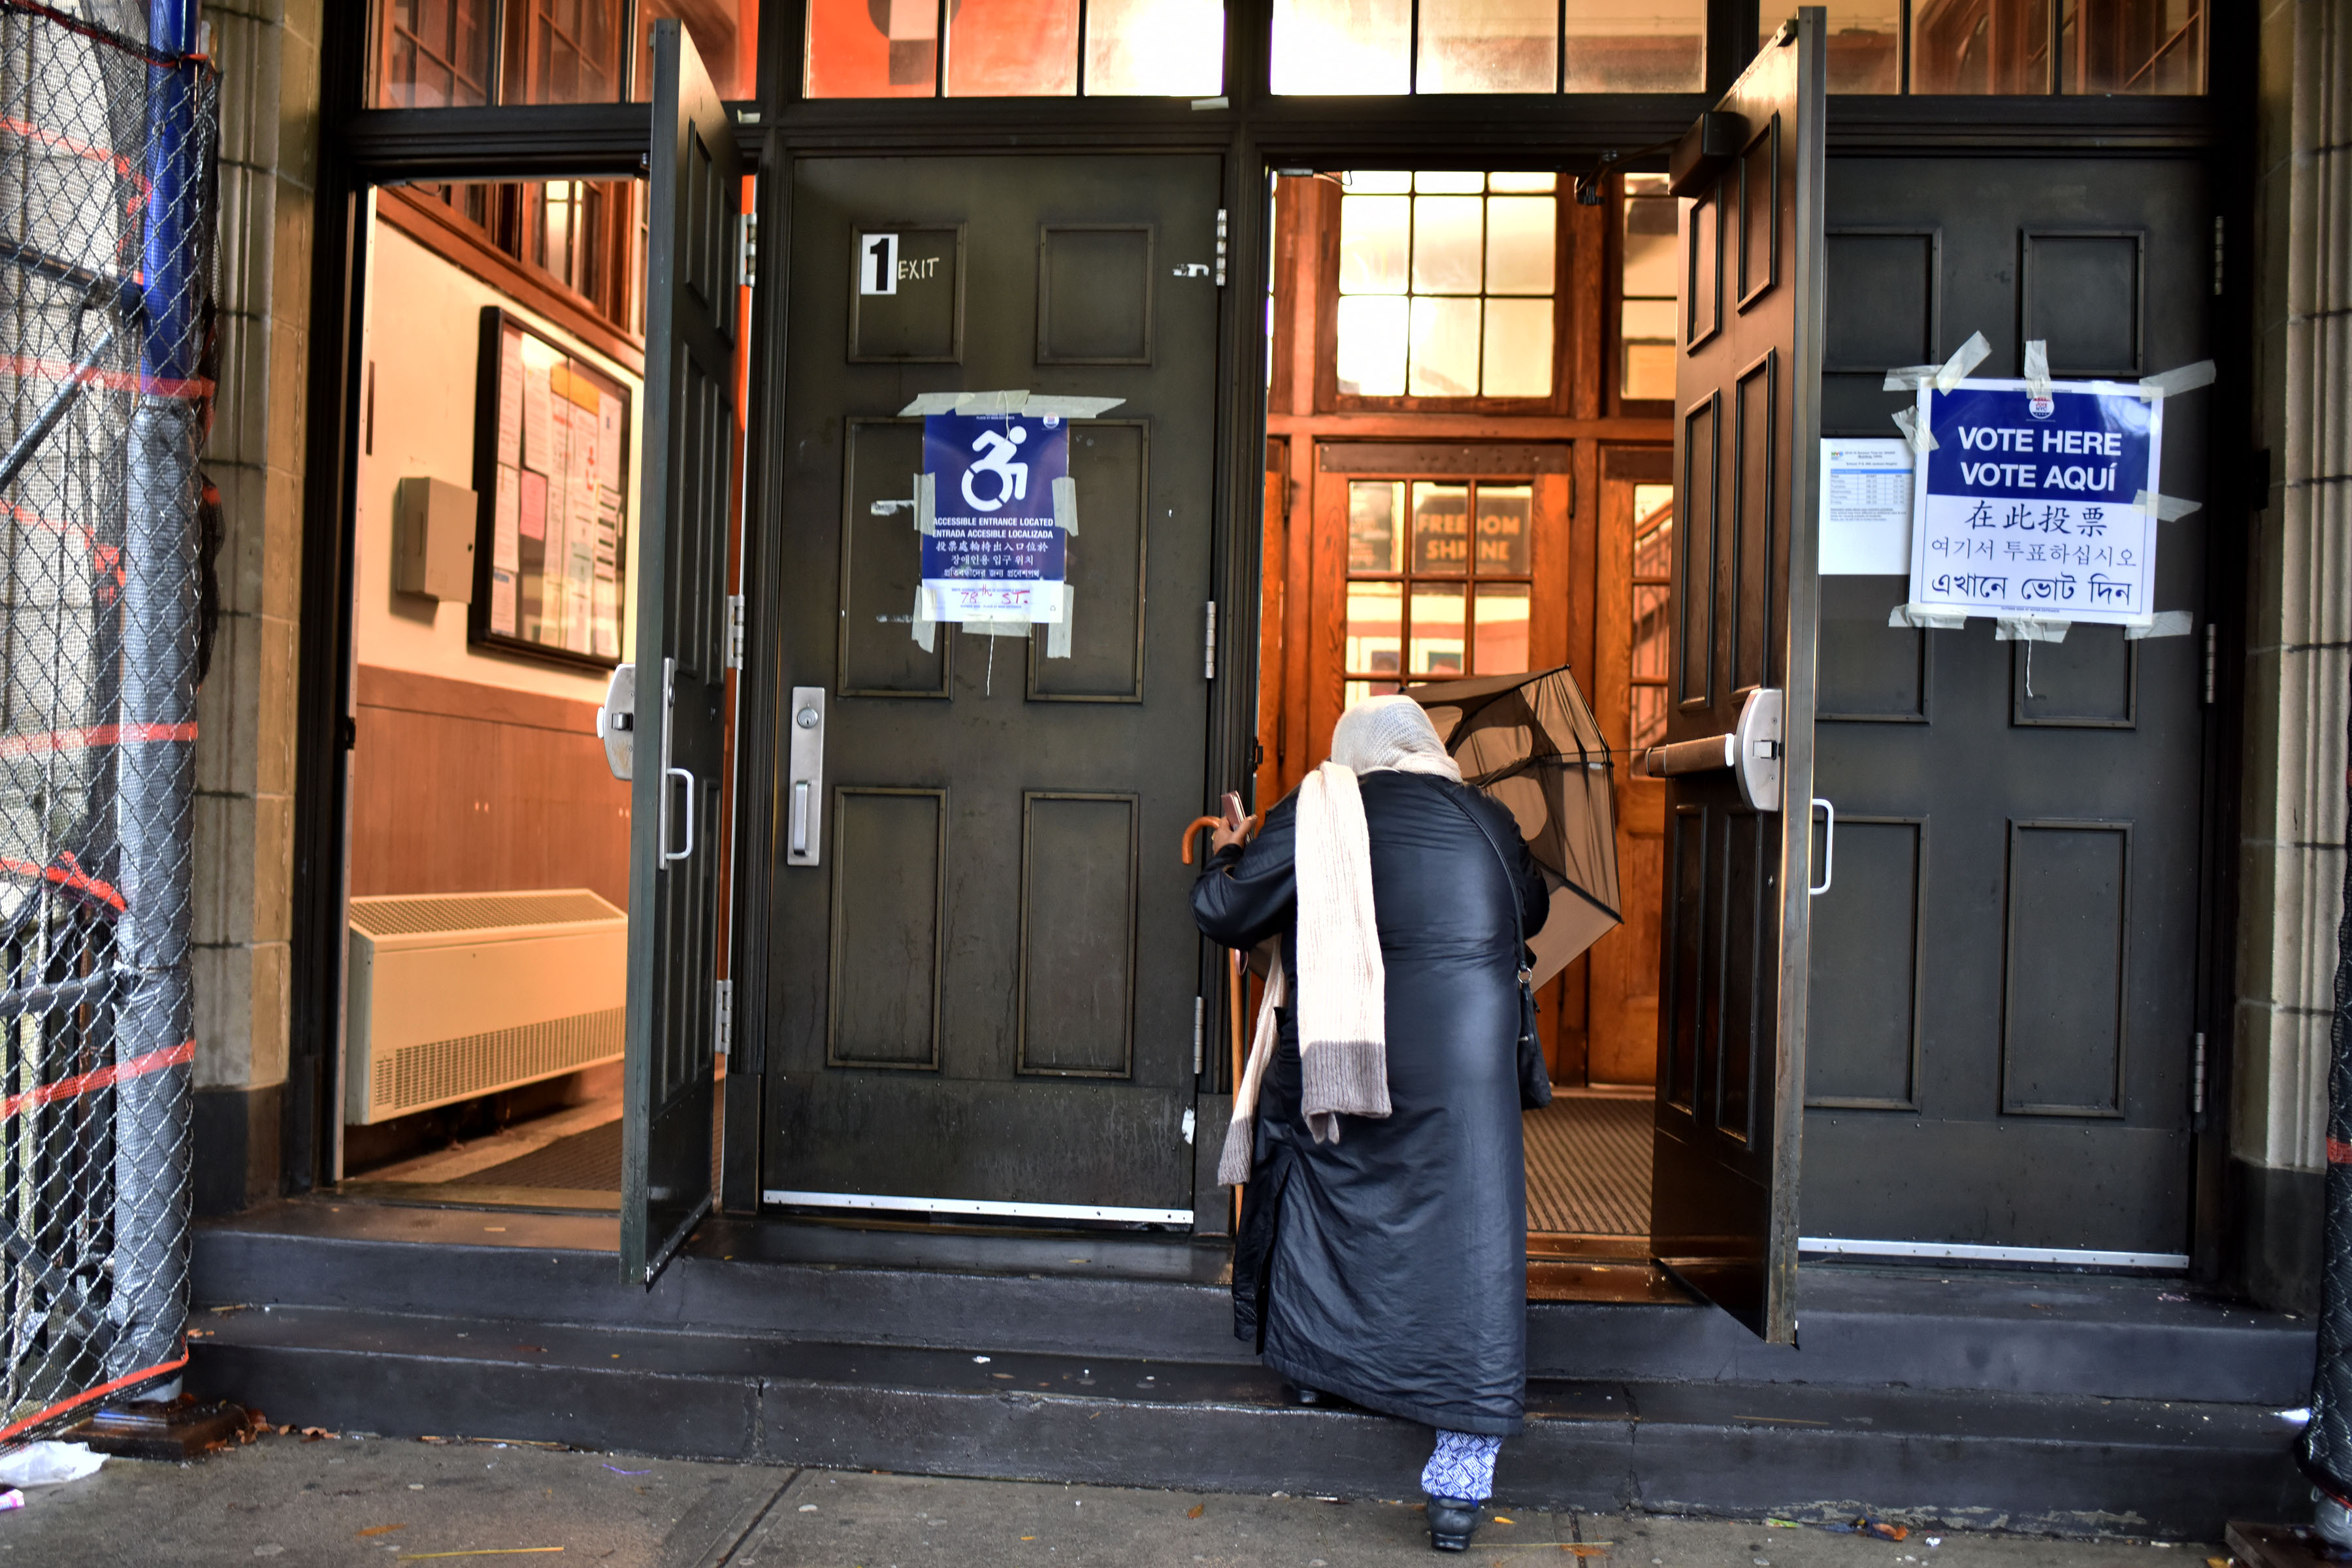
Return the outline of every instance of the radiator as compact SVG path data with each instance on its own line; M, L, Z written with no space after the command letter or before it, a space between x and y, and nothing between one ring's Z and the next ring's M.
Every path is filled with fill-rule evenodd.
M347 1122L365 1124L616 1060L623 1053L625 1011L626 915L584 888L483 893L367 896L350 900L350 963L345 1083Z

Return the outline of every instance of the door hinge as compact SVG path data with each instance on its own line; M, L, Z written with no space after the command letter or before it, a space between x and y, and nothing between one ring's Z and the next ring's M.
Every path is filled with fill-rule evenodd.
M1217 603L1213 600L1206 601L1204 639L1204 679L1213 680L1216 677L1217 627Z
M2225 226L2223 216L2216 214L2213 218L2211 294L2217 298L2224 293Z
M2218 625L2209 622L2205 629L2203 672L2203 700L2205 705L2213 705L2216 700L2218 649Z
M738 286L749 289L755 287L758 242L758 215L754 212L745 212L740 216L738 233Z
M1205 1070L1205 998L1196 994L1194 1008L1192 1043L1192 1072L1197 1077Z
M1213 283L1221 289L1226 285L1229 225L1227 209L1222 208L1216 210L1216 232Z
M2205 1032L2195 1033L2192 1074L2192 1115L2200 1118L2204 1115L2206 1107L2207 1047Z
M743 595L734 595L726 599L725 644L724 663L726 668L740 670L744 666L746 602Z
M722 1057L730 1054L731 1043L732 1001L732 979L719 979L715 982L715 1026L714 1053Z

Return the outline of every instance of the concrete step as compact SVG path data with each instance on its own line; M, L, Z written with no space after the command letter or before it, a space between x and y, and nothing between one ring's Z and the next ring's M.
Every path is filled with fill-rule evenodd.
M1271 1374L1236 1363L1052 1353L972 1338L953 1348L806 1341L751 1334L296 1306L205 1311L187 1376L192 1393L256 1405L273 1420L383 1435L501 1437L636 1453L926 1473L1364 1499L1410 1497L1429 1436L1419 1426L1359 1412L1286 1406ZM1497 1495L1502 1506L1831 1518L1868 1510L1963 1527L2214 1539L2228 1517L2287 1517L2307 1492L2289 1458L2294 1427L2266 1408L2231 1404L1782 1383L1540 1378L1530 1384L1528 1431L1505 1447Z
M859 1343L1065 1352L1088 1356L1255 1365L1249 1348L1233 1338L1224 1244L1102 1233L1052 1236L875 1229L729 1218L706 1223L651 1291L619 1282L613 1218L309 1199L200 1226L194 1241L194 1298L200 1305L261 1303ZM1575 1381L1782 1383L2290 1405L2306 1402L2315 1346L2309 1323L2192 1293L2176 1282L2072 1274L1990 1273L1808 1264L1799 1271L1799 1348L1765 1345L1727 1316L1700 1302L1535 1301L1528 1308L1530 1374Z

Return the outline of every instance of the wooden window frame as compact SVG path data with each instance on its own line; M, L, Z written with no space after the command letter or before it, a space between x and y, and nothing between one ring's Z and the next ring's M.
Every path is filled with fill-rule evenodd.
M1576 336L1568 320L1577 302L1572 213L1574 207L1568 170L1556 175L1555 247L1550 394L1541 397L1487 397L1370 396L1339 392L1337 373L1342 192L1317 204L1315 240L1320 258L1317 322L1316 406L1319 413L1459 413L1518 416L1570 413L1570 352ZM1476 298L1538 298L1541 296L1488 296L1482 291Z

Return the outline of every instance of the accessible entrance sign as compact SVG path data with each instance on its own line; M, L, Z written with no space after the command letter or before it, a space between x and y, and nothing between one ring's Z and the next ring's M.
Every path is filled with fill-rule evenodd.
M1055 517L1055 483L1067 478L1069 425L1059 416L933 414L925 416L924 481L932 506L920 549L924 619L945 622L997 621L1057 623L1061 620L1066 569L1066 532Z
M2128 383L1963 380L1946 392L1927 384L1918 390L1917 427L1927 433L1914 487L1909 598L1915 610L2100 623L2145 623L2152 613L2163 399Z

